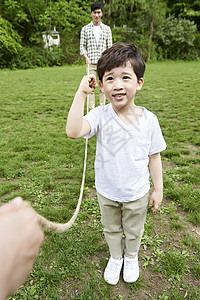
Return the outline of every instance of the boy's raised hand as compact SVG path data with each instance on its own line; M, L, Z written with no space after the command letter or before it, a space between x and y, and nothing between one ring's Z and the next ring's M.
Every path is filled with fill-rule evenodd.
M84 76L79 86L78 92L81 92L87 95L94 91L97 87L98 86L97 84L95 75L91 74L89 75Z

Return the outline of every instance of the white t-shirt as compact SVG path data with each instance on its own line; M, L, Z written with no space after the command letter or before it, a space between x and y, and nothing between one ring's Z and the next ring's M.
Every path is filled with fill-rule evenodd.
M96 40L97 46L98 46L101 33L101 26L99 25L100 26L95 26L94 24L93 28L93 32Z
M118 202L127 202L139 199L145 195L150 190L149 171L148 167L149 159L148 155L156 154L164 150L166 146L159 124L157 117L153 113L142 107L143 111L142 115L138 118L136 122L129 126L122 122L110 104L97 107L89 112L84 118L88 121L91 127L91 132L83 138L89 138L97 134L97 140L95 164L95 184L98 192L105 197Z

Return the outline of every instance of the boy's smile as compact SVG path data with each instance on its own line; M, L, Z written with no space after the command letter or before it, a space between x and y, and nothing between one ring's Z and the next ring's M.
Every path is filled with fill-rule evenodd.
M119 101L123 100L126 95L126 93L117 93L113 94L113 97L118 101Z
M110 71L105 72L102 82L98 82L101 89L105 94L106 98L110 101L115 111L122 110L120 109L130 108L130 106L134 105L134 98L137 90L141 90L143 83L143 79L140 77L139 82L130 62L128 61L125 66L116 67Z

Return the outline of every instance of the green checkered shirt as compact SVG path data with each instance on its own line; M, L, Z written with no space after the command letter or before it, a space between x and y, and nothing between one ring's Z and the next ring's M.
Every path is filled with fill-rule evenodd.
M112 35L110 27L102 23L100 25L101 29L101 33L98 45L97 46L96 40L93 33L93 22L92 22L87 25L84 26L81 31L80 42L80 54L82 55L87 54L92 64L97 64L97 62L100 57L102 52L108 48L112 47Z

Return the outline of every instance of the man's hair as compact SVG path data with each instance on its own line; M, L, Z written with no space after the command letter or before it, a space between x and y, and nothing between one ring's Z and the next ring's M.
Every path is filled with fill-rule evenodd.
M91 12L97 9L99 9L104 10L102 8L102 4L98 2L93 2L93 4L91 6Z
M98 61L97 66L97 70L100 82L101 81L102 82L103 77L105 73L105 72L110 71L114 68L122 66L125 66L128 61L130 62L135 74L136 74L138 80L143 77L145 69L145 63L141 56L141 52L138 48L131 44L127 44L118 42L114 44L113 45L113 46L105 50Z

